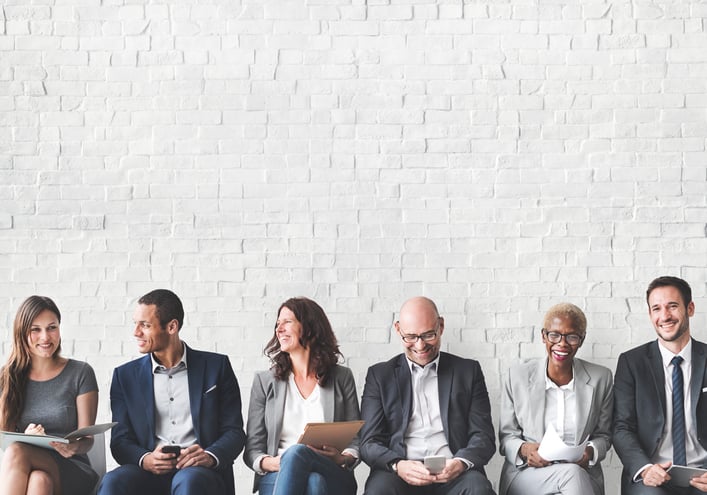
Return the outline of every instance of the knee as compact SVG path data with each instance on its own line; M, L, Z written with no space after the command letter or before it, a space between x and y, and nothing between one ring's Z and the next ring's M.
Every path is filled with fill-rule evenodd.
M299 444L291 445L282 455L281 460L281 470L284 466L286 467L293 464L297 465L307 461L315 453L310 448L305 445Z
M491 484L487 477L481 472L474 470L469 470L462 474L460 482L461 493L471 495L496 495Z
M408 485L400 478L395 474L386 471L378 470L372 470L366 482L364 490L364 495L401 495L408 492Z
M224 484L219 474L213 470L201 467L188 467L180 470L175 474L172 480L171 494L175 495L199 493L222 493L224 488Z
M97 495L113 495L119 493L119 487L118 482L120 478L116 473L116 471L111 471L105 474L99 486L98 490Z
M582 476L583 474L588 475L588 472L582 467L577 464L572 463L568 463L565 465L568 473L572 476Z
M55 493L54 484L50 475L44 471L34 470L29 474L27 493Z
M30 458L28 446L19 442L13 442L5 449L2 460L2 464L11 468L23 465L28 465Z
M141 468L131 465L124 465L105 474L98 489L97 495L118 495L134 493L140 484L136 479L135 475L138 470L142 472Z
M581 479L583 483L590 482L591 478L587 470L577 464L571 463L562 464L563 469L564 479L568 481L570 480L575 482Z
M313 451L305 445L301 444L294 444L287 449L282 455L281 460L285 460L294 457L301 457L309 455Z

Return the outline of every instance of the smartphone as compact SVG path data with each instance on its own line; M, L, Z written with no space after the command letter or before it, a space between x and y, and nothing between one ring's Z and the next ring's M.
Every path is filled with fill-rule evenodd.
M446 456L426 456L424 459L424 464L425 466L431 474L437 474L443 471L446 465Z
M169 453L174 454L178 457L181 451L181 447L178 445L163 445L161 449L163 453Z

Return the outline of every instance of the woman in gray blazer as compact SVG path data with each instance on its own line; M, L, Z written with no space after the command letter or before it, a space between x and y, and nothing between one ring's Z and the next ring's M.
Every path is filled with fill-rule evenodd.
M499 430L500 452L505 458L500 481L500 495L520 495L530 493L548 493L570 495L604 495L604 481L600 464L610 447L613 399L612 392L612 376L609 369L574 357L586 337L586 318L582 310L573 304L564 303L553 306L545 315L541 338L547 351L547 358L530 361L510 369L503 388ZM551 427L565 444L578 445L589 440L580 458L544 459L537 450L544 435Z
M296 443L306 423L359 420L360 412L354 380L350 369L336 364L342 356L328 318L318 303L306 298L291 298L280 306L273 336L266 346L265 353L271 358L271 369L256 374L251 391L247 427L247 439L243 458L246 464L255 471L254 492L258 490L261 495L324 495L335 492L344 495L354 495L357 487L352 471L358 461L358 440L354 439L350 445L342 451L330 446L307 446Z

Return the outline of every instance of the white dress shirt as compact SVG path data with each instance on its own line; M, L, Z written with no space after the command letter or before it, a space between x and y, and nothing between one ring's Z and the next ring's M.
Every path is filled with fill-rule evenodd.
M404 440L407 450L407 459L421 460L430 455L442 455L449 459L453 458L444 430L440 411L438 378L439 354L437 358L423 367L407 359L411 374L412 384L412 410L409 422L404 436ZM473 467L467 459L456 458L463 462L467 468Z

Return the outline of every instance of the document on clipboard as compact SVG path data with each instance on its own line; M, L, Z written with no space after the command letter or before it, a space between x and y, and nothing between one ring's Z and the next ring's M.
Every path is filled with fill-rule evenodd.
M88 436L96 435L107 431L117 424L117 422L110 422L86 427L78 429L62 437L46 435L36 435L12 432L0 431L0 448L4 450L12 443L19 442L49 449L53 449L50 442L68 443L73 440Z
M298 441L298 443L319 447L324 445L334 447L341 451L349 445L364 423L361 419L353 421L336 422L320 423L308 423Z

